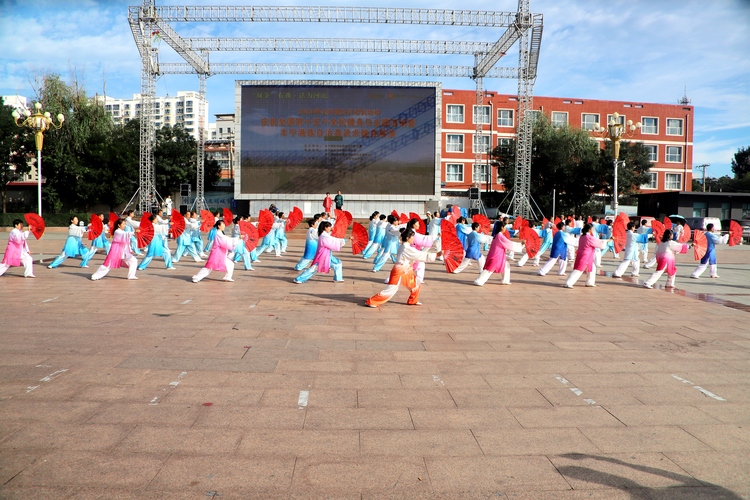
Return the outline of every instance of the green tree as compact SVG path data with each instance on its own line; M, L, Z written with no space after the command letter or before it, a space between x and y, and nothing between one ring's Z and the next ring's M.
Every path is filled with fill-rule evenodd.
M34 144L33 136L27 128L19 128L11 114L15 108L11 106L6 106L0 96L0 198L2 198L2 212L7 214L7 183L18 180L31 171L31 162L33 158Z
M741 179L749 174L750 174L750 147L742 147L736 152L732 160L731 165L732 170L736 179Z
M155 173L156 177L155 182L157 192L164 195L177 191L180 184L187 183L195 188L197 169L197 143L193 137L180 126L171 127L167 125L157 131L154 151ZM221 169L218 162L204 157L204 182L207 187L215 184L220 178Z
M620 148L618 171L618 189L620 196L626 199L636 194L641 186L649 181L649 172L652 164L649 159L649 152L642 143L621 141ZM606 187L607 193L613 196L614 190L614 168L613 143L608 140L604 148L600 152L600 163L599 168L605 173Z

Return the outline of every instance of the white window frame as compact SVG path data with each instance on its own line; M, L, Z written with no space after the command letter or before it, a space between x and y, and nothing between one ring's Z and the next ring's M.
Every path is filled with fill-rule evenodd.
M626 125L626 116L622 114L621 113L618 117L617 122L622 125ZM614 114L607 114L607 120L606 124L602 124L602 126L607 125L609 124L610 120L610 119L614 118Z
M445 169L445 183L464 183L464 163L447 163ZM459 167L457 172L455 173L457 177L461 178L457 180L450 178L449 167Z
M473 136L473 145L472 152L476 154L476 153L487 154L491 149L491 136L487 134L483 134L479 135L475 134ZM480 144L482 149L478 150ZM481 138L481 144L480 143Z
M451 153L464 153L464 134L446 134L446 152ZM459 143L451 143L451 137L459 137L460 139ZM460 147L457 149L451 149L451 147L456 145Z
M581 113L581 129L586 130L593 131L595 123L599 123L601 127L600 114L598 113ZM595 121L589 124L585 121L585 117L596 117Z
M553 127L563 127L568 125L569 123L569 116L568 112L555 111L551 111L551 123ZM564 115L565 120L564 123L560 124L561 123L556 123L555 119L556 115Z
M464 123L464 105L460 104L447 104L446 111L446 123ZM455 116L455 113L451 115L450 110L452 108L460 109L460 120L458 121L451 119L452 116Z
M684 134L684 130L683 126L685 121L681 118L666 118L666 135L675 136L683 136ZM678 121L679 123L679 128L680 132L678 133L674 133L670 132L670 121Z
M665 190L678 191L682 189L682 173L665 173ZM675 177L677 181L676 184L677 187L669 187L675 185L675 183L670 181L670 179L674 181Z
M480 106L474 105L473 108L473 123L475 124L479 123L477 118L481 117L481 124L491 125L491 107L488 105L484 105Z
M659 117L644 116L642 117L641 118L641 125L642 123L641 132L642 134L651 135L658 135L659 133ZM651 119L655 120L655 126L656 130L655 132L645 131L647 130L646 119Z
M650 179L649 183L640 185L640 189L643 190L658 189L658 173L656 172L648 172Z
M498 147L503 146L510 146L513 140L513 138L507 137L498 137L497 144Z
M511 128L514 127L514 122L515 114L513 109L497 109L497 127L507 127ZM503 112L507 112L508 116L501 116Z
M665 162L670 163L683 163L683 147L674 145L667 145L665 148ZM676 148L679 152L678 159L670 159L670 148ZM674 154L671 154L672 158L675 158Z
M644 146L649 152L649 162L650 160L653 164L654 163L658 162L659 156L659 146L654 144L644 144ZM652 160L651 151L649 148L655 148L655 158L653 159Z
M490 174L490 165L486 164L473 164L472 173L472 183L488 183L488 177ZM477 174L479 170L479 175Z

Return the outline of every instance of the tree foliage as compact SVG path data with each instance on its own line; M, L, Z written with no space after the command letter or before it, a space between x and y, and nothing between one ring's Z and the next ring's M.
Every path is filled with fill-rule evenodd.
M33 135L28 129L20 128L15 124L15 120L12 116L13 107L5 105L0 96L0 196L2 203L2 212L7 213L7 186L9 182L20 180L23 176L31 171L30 163L33 159L34 145Z
M731 162L731 167L736 179L742 179L750 174L750 147L743 147L738 150Z

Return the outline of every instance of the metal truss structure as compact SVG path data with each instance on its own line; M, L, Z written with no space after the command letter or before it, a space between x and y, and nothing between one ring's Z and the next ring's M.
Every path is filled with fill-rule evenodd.
M143 0L142 6L129 6L129 23L142 60L141 82L140 195L139 210L148 210L150 197L155 197L153 144L155 137L153 106L157 77L166 74L197 74L199 79L200 120L204 119L206 79L215 74L373 75L407 77L469 77L476 81L478 107L484 104L484 78L512 78L518 80L518 103L516 169L512 209L525 217L533 216L530 195L530 175L533 85L535 81L543 26L543 15L529 13L529 0L518 0L518 12L430 9L348 7L199 6L156 6L154 0ZM436 40L413 40L340 38L182 38L169 23L238 22L395 24L506 28L496 42ZM474 66L401 64L351 64L326 62L316 63L209 63L209 53L218 51L279 52L374 52L420 54L465 54L474 56ZM196 197L196 210L204 207L204 131L206 124L201 121L199 127ZM156 33L183 59L185 63L159 63L158 49L152 42ZM519 67L494 67L517 41L519 46ZM476 137L482 134L482 120L477 120ZM477 152L474 163L480 164L482 152Z

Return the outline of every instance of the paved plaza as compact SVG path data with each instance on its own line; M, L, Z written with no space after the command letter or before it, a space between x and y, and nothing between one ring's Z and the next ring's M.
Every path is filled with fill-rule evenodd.
M237 268L234 283L222 282L218 271L196 285L189 279L202 265L184 259L168 272L158 258L134 281L125 280L125 269L116 269L98 283L88 279L104 257L97 254L88 270L77 268L79 260L69 259L54 271L43 266L62 248L65 230L51 230L39 241L31 241L37 279L22 279L22 268L12 268L0 281L0 499L154 499L379 498L624 499L750 499L750 246L718 249L720 279L689 280L695 264L691 254L678 257L677 290L645 290L636 282L610 278L615 262L609 254L595 288L562 289L563 277L536 277L536 267L512 268L512 286L501 286L496 275L482 289L471 283L478 273L475 265L459 275L447 275L441 263L428 264L420 307L406 305L406 289L379 310L363 306L366 298L381 290L389 268L373 274L371 262L342 251L345 283L333 284L331 275L318 275L302 286L291 283L303 245L303 230L296 229L283 259L265 253L253 272ZM0 233L3 249L8 233Z

